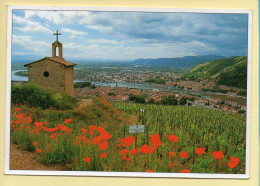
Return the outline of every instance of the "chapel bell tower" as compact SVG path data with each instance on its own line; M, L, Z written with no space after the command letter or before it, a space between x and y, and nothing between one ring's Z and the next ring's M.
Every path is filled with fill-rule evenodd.
M55 31L57 32L52 35L56 35L56 40L53 44L52 42L52 57L56 57L63 58L62 49L62 42L61 44L58 40L58 35L61 35L61 33L58 33L58 30Z

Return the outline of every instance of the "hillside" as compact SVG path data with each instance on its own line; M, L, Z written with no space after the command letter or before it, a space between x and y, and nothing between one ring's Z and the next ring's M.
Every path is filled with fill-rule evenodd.
M217 59L221 59L225 58L224 56L210 55L204 55L202 56L187 56L179 58L167 58L149 59L136 59L134 62L139 65L152 66L162 67L166 68L170 67L180 69L191 68L189 67L195 66L199 64L203 63Z
M210 80L214 81L219 85L224 85L236 87L246 89L247 85L247 57L241 56L239 57L235 57L223 59L218 59L211 62L207 62L203 64L198 65L194 68L193 68L184 74L183 77L185 79L197 81L204 80Z

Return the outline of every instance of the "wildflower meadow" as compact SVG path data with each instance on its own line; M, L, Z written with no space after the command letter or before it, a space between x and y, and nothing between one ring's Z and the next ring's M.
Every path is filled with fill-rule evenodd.
M214 173L245 174L245 148L246 124L245 117L241 115L200 108L181 106L146 105L131 103L110 103L102 99L94 99L93 104L78 108L67 109L63 110L52 107L44 109L37 107L28 106L26 102L20 103L12 104L11 117L11 143L17 144L20 149L40 154L38 161L43 164L48 165L60 164L66 166L68 170L77 171L108 171L131 172L161 172L184 173ZM129 125L145 125L145 132L135 133L129 133Z

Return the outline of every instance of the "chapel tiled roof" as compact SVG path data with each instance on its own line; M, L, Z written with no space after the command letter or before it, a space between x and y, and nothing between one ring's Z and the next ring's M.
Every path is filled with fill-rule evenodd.
M39 62L45 59L51 60L58 63L68 67L69 66L73 66L78 64L74 63L68 61L63 58L55 57L46 57L41 59L40 59L36 61L31 62L24 65L25 67L33 63Z

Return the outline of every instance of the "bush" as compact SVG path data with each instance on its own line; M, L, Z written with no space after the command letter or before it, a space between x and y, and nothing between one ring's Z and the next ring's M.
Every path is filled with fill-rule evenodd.
M144 82L152 83L161 84L165 84L166 82L166 81L160 78L154 78L152 79L147 80Z
M247 91L246 90L242 90L238 92L237 95L242 96L246 96L247 95Z
M133 101L137 103L145 103L145 95L132 95L132 93L129 97L129 100L132 101Z
M168 97L163 99L161 102L163 105L177 105L178 104L178 100L176 99L174 95L172 95L168 96Z
M26 103L27 106L32 107L39 107L43 109L54 107L57 109L70 109L76 104L75 100L64 93L51 92L47 90L40 88L37 84L27 83L23 85L13 85L11 88L11 102L14 104L22 104Z
M90 82L75 82L74 84L74 88L80 88L91 87L92 85L92 83Z
M180 100L179 104L182 105L183 105L187 104L187 98L183 97L180 99Z
M239 110L238 113L243 114L247 111L241 110Z

